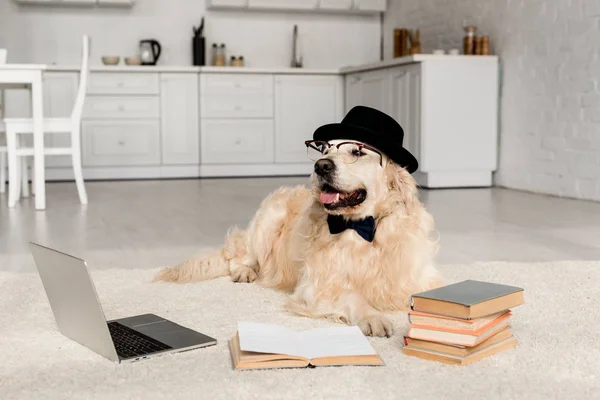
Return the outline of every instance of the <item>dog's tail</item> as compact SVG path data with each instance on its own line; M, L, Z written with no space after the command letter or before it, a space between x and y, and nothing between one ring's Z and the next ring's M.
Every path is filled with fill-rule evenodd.
M186 283L207 280L230 275L230 261L237 256L240 251L245 248L245 232L234 228L227 236L225 245L223 248L207 250L195 257L182 262L176 266L165 268L158 272L154 278L153 282L163 281L167 282Z

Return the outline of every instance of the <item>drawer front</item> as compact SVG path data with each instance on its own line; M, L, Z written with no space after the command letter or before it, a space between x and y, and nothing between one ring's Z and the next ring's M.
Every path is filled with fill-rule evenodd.
M201 118L273 118L273 96L257 96L247 95L245 96L202 96L201 101Z
M251 163L270 163L274 161L273 137L273 120L203 120L201 128L201 164L228 164Z
M232 96L251 95L268 96L272 96L274 91L273 74L228 74L201 74L201 86L200 93L203 95Z
M156 119L160 118L160 113L159 98L154 96L141 96L137 97L123 96L88 96L85 103L83 118L89 119L100 118L118 118L141 119L143 118Z
M159 122L133 121L83 121L82 126L82 162L84 166L114 166L137 165L160 165L160 145Z
M159 94L159 77L157 73L146 73L142 72L138 73L96 72L90 74L87 93L90 94Z

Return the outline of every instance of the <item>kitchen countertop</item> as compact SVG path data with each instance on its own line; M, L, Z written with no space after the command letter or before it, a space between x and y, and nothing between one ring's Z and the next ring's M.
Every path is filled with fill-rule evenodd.
M482 62L498 62L498 56L494 55L486 56L482 56L419 54L410 56L396 58L372 63L353 66L346 66L341 68L321 69L278 67L238 67L190 66L165 66L161 65L155 66L129 66L121 64L116 66L94 65L89 68L93 72L152 72L157 73L161 72L182 73L231 73L254 74L285 74L308 75L334 75L354 73L397 66L407 64L429 61L442 60L462 60L467 59L474 60L478 60ZM72 72L79 71L80 67L76 65L48 65L47 71L57 71Z
M349 66L343 67L338 70L338 73L345 74L392 67L402 65L427 61L442 60L462 60L466 59L479 60L483 62L488 62L492 61L497 62L498 56L493 55L487 56L455 55L418 54L416 55L406 56L383 61L355 66Z
M312 75L316 74L321 75L335 75L339 74L339 69L315 69L303 68L251 67L222 67L204 66L200 67L196 66L135 66L119 65L115 66L95 65L90 67L90 71L95 72L152 72L157 73L161 72L182 73L234 73L257 74L289 74ZM80 67L76 65L48 65L48 71L63 72L75 72L80 70Z

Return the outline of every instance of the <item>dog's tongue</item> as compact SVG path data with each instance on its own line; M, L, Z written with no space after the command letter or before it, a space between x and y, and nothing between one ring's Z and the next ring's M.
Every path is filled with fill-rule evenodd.
M320 201L324 204L331 204L337 202L339 198L340 194L338 193L332 193L322 192L320 195Z

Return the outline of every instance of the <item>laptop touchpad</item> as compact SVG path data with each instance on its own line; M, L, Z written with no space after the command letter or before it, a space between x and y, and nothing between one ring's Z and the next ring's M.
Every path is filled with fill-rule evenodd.
M168 345L175 348L192 346L205 343L214 340L207 336L169 321L164 321L159 323L154 323L146 325L136 326L135 329L141 333L147 335Z

